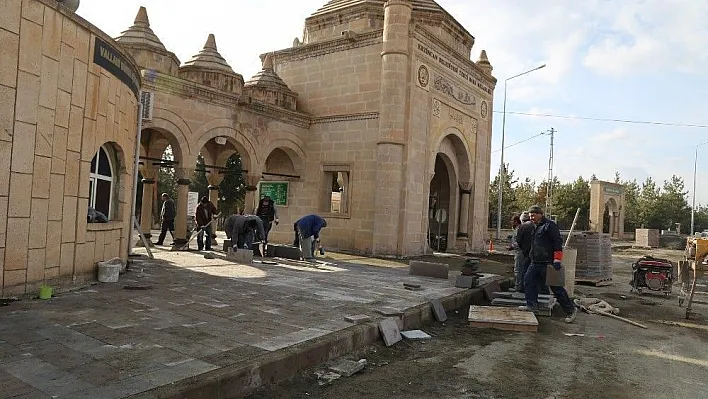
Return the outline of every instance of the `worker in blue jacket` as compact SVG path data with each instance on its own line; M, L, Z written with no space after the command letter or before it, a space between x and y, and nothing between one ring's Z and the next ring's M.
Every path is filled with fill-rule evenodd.
M319 216L314 214L310 214L301 218L295 223L299 238L299 242L303 258L307 261L313 262L315 257L314 254L314 243L321 241L319 236L321 229L327 226L326 220Z

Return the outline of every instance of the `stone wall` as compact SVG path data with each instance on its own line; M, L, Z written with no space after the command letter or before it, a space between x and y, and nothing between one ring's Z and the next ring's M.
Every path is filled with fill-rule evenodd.
M94 45L97 37L112 47L112 39L84 20L50 0L4 0L0 7L0 107L3 111L0 123L0 282L3 296L31 293L41 284L65 280L78 282L84 279L95 279L95 262L119 256L126 259L128 242L133 160L137 119L137 97L133 90L105 69L94 63ZM89 203L89 184L92 158L105 143L113 159L113 209L110 222L99 226L88 226L86 214ZM129 62L123 67L137 74L132 58L118 48L113 48Z

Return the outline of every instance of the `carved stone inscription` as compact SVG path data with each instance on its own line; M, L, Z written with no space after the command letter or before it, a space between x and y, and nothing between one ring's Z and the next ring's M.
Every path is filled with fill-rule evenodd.
M463 104L472 106L476 108L476 98L474 95L467 92L454 85L448 80L441 76L435 75L433 85L435 89L445 94L459 102Z

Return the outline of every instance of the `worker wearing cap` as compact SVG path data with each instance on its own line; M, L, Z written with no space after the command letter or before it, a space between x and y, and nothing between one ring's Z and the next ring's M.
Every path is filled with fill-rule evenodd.
M526 267L525 268L527 255L525 254L523 245L529 240L520 239L519 235L524 232L523 227L524 227L524 223L530 221L528 213L524 212L519 216L515 215L512 220L512 224L514 228L511 245L509 247L510 250L514 250L514 259L515 265L514 269L515 277L515 290L518 292L523 292L523 277L525 273Z
M562 270L563 243L558 226L551 220L545 217L541 207L535 205L529 208L528 212L534 225L529 256L531 261L524 278L524 285L526 305L519 308L521 310L534 312L538 310L538 296L539 284L545 284L548 264L552 264L555 270ZM576 319L577 309L569 297L567 292L563 286L551 286L550 289L567 315L565 321L570 324Z

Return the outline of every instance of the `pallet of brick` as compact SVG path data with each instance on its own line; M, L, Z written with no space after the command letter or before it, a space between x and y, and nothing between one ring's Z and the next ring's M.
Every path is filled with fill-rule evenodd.
M583 282L589 281L590 282L612 280L612 264L611 237L607 234L592 232L579 232L572 235L569 245L577 250L577 254L575 274L576 281Z
M538 332L538 321L536 317L532 312L522 311L511 308L487 306L479 306L472 305L469 310L468 319L470 327L485 328L489 328L508 331L531 332Z
M650 248L659 248L660 231L657 229L635 229L635 246L639 247Z

